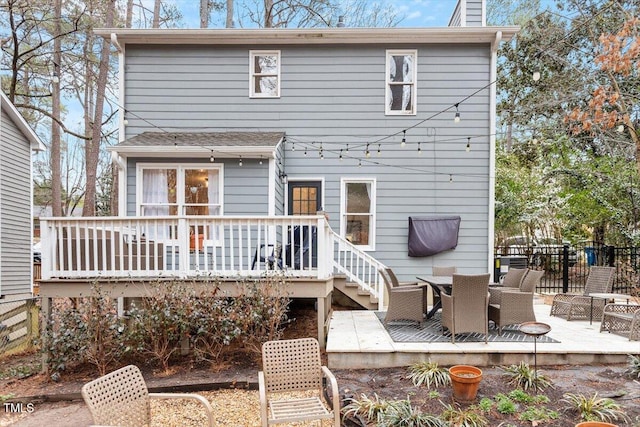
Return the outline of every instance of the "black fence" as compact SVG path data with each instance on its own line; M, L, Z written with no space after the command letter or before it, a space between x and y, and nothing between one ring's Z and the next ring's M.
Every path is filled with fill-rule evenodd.
M545 270L545 274L537 291L542 293L583 292L590 265L617 267L613 287L613 292L639 295L640 263L640 247L618 247L592 242L594 243L579 246L565 245L513 246L497 246L494 251L495 262L494 277L495 282L509 267L522 268L526 267L538 270Z

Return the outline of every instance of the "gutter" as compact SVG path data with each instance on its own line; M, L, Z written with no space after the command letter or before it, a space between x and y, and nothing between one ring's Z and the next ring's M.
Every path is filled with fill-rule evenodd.
M491 45L490 75L488 80L495 83L490 86L489 126L489 185L488 208L489 215L488 220L488 259L487 271L492 272L494 268L493 253L495 234L495 202L496 164L495 160L496 152L496 141L497 99L497 53L500 43L503 39L503 35L501 31L496 31L494 40Z

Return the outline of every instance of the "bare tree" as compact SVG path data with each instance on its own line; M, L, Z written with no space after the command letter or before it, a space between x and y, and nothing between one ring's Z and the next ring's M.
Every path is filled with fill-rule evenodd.
M52 111L51 150L52 192L52 216L62 216L61 170L60 136L60 75L61 53L61 22L62 0L55 0L54 5L54 35L53 64L54 68L52 86Z
M160 20L160 18L161 0L155 0L154 3L154 8L153 19L152 28L159 28Z
M230 28L234 27L234 22L233 18L234 10L234 0L227 0L226 3L226 22L225 26L226 28Z
M206 28L208 27L209 19L209 1L207 0L200 0L200 28Z
M85 144L86 168L86 185L85 200L83 210L83 216L95 216L96 193L97 173L101 142L103 110L109 69L110 51L110 41L104 38L102 44L95 97L96 100L92 126L92 139ZM107 0L106 5L104 27L112 27L114 22L115 8L115 0Z

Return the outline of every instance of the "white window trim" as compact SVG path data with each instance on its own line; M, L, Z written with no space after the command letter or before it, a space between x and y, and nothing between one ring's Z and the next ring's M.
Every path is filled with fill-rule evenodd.
M181 164L169 163L138 163L136 166L136 207L136 216L143 216L142 212L143 196L143 175L142 171L145 169L175 169L177 172L176 181L176 197L178 208L178 216L183 216L185 195L184 192L185 185L184 180L184 170L189 169L204 169L206 170L217 169L219 174L219 195L220 215L224 215L224 164L220 163L185 163Z
M385 115L401 115L399 116L413 115L417 115L417 79L418 57L418 51L414 49L412 50L386 50L385 73ZM390 110L389 105L389 92L388 88L390 84L389 79L389 73L391 57L395 55L412 55L414 58L414 63L412 81L413 79L412 88L412 111L400 111Z
M249 50L249 64L250 68L249 75L249 98L267 98L271 99L276 98L280 98L281 88L281 50ZM254 77L256 76L254 67L255 63L254 58L256 56L266 56L268 55L275 55L277 58L277 69L275 75L277 79L277 91L276 95L270 95L262 93L254 93ZM273 74L259 74L262 76L269 76Z
M369 245L354 245L365 251L375 251L376 233L376 210L377 212L376 204L377 183L376 178L360 177L341 178L340 191L340 236L345 238L346 232L346 184L351 183L371 183L371 193L370 197L371 203L371 217L369 233Z

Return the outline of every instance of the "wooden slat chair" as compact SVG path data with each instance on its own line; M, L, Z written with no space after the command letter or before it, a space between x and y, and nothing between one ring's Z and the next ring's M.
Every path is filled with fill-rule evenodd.
M553 300L550 315L553 316L566 317L567 320L584 319L601 319L605 304L605 300L598 298L589 298L590 293L610 293L611 291L616 270L615 267L611 267L591 266L583 294L556 294Z
M485 343L487 342L488 328L488 310L489 296L488 287L490 274L485 274L467 275L453 274L452 289L451 295L441 293L442 303L442 320L443 334L446 327L451 333L451 341L455 344L455 334L466 332L475 332L484 333L485 337Z
M531 270L527 272L518 289L510 288L489 288L490 296L488 317L498 328L500 335L504 326L523 323L523 322L536 321L533 305L533 297L537 286L545 273L543 270Z
M387 269L380 269L379 272L383 279L388 295L388 300L387 309L384 321L385 323L397 320L415 321L420 324L423 320L423 316L426 309L424 299L425 290L424 286L394 286L391 278L387 273Z
M268 341L262 345L262 356L263 370L258 373L261 414L261 423L263 427L273 424L281 424L299 421L320 420L331 420L335 427L340 427L340 403L337 383L335 377L327 367L321 365L321 360L319 344L315 338L301 338L288 340ZM323 377L329 382L332 402L325 402L323 392ZM308 392L313 390L313 396L294 398L281 396L282 393Z
M149 393L144 379L138 367L134 365L129 365L94 380L84 385L81 390L83 398L89 409L96 425L127 427L150 425L151 415L150 399L189 399L198 401L204 406L207 416L209 427L215 426L211 404L203 396L196 394L170 393Z

